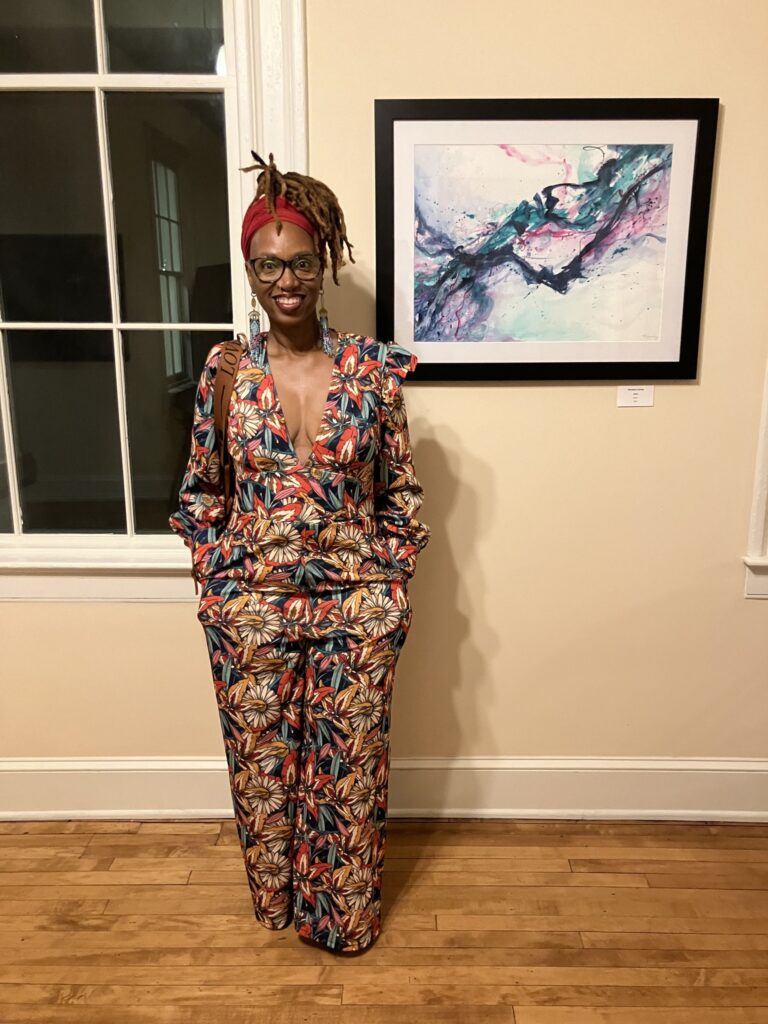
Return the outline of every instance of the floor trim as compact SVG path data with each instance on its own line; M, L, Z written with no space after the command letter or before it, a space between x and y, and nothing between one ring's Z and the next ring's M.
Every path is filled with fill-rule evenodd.
M753 759L555 758L392 758L388 813L390 817L667 820L768 822L768 761ZM0 820L224 818L233 816L225 760L218 757L160 757L152 758L0 758Z

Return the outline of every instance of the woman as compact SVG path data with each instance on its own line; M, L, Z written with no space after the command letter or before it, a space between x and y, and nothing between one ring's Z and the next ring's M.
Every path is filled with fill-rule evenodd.
M269 331L252 326L249 344L241 356L229 408L227 442L235 473L233 509L227 522L213 420L214 385L221 343L210 349L196 392L191 453L171 526L192 550L194 576L202 584L198 614L206 635L225 744L237 825L256 917L265 928L281 929L293 922L300 938L338 954L365 951L381 932L381 887L388 792L390 703L395 667L412 619L407 585L431 530L416 518L424 494L414 472L402 383L418 358L399 345L329 329L324 309L315 312L329 258L335 284L345 245L352 260L343 214L335 194L320 181L292 172L283 174L254 154L259 169L257 193L244 218L241 243L253 299L269 314Z

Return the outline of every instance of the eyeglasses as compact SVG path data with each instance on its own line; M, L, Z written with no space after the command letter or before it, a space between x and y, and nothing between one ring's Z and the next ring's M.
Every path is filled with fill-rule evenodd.
M283 260L274 256L266 256L248 260L257 278L264 283L274 283L282 277L286 267L290 266L292 273L300 280L310 281L316 277L321 268L321 262L318 255L310 253L296 255L291 260Z

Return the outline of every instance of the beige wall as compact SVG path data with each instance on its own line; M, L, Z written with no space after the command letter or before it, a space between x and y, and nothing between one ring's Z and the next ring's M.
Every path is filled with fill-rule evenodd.
M400 664L393 717L393 756L507 755L765 757L768 732L768 603L743 599L744 566L768 332L762 237L766 227L759 187L768 155L764 124L768 9L759 1L648 0L640 10L588 0L578 5L556 0L544 5L492 2L308 0L310 172L328 182L341 197L357 262L327 296L336 327L374 332L374 190L373 101L375 97L720 96L721 109L697 383L657 383L653 409L617 409L615 384L407 384L407 397L417 470L427 492L422 514L434 532L413 583L414 621ZM21 605L0 607L5 648L0 743L4 756L217 755L221 748L204 640L192 605Z

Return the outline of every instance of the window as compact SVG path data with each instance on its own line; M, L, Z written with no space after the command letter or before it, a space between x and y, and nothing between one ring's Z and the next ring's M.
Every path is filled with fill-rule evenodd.
M268 136L270 148L299 169L305 164L303 7L298 0L66 0L6 0L0 8L0 129L7 144L0 151L0 391L0 597L113 599L193 599L188 551L167 526L188 457L195 386L210 345L245 329L247 291L239 248L239 226L256 181L238 171ZM253 96L261 96L259 126L254 126ZM269 66L269 82L254 76Z

